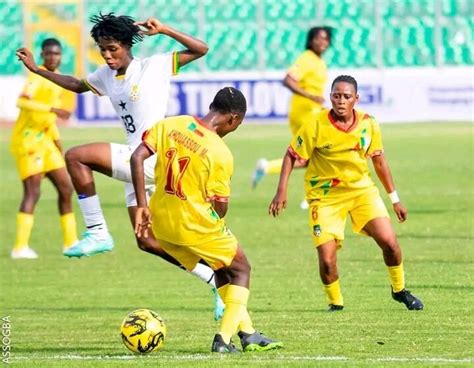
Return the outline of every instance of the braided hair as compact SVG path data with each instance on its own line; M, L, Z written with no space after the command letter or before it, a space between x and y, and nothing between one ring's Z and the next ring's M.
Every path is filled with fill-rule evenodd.
M123 15L117 16L112 12L108 14L102 14L91 16L90 21L95 24L92 28L90 33L95 42L98 43L100 38L116 40L125 45L131 46L143 40L144 36L140 34L140 28L134 24L135 21L132 17Z

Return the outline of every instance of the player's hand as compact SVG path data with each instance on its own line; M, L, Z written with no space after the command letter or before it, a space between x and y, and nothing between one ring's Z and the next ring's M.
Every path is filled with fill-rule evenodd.
M147 35L150 36L155 35L161 33L164 29L165 28L163 24L158 20L155 18L151 17L146 20L147 21L136 22L133 24L146 29L144 30L140 30L139 34L143 35Z
M311 94L310 99L314 102L322 105L325 101L324 97L320 96L312 95Z
M277 217L285 208L286 210L287 202L287 197L286 193L282 193L278 192L277 193L273 199L269 206L268 213L274 217Z
M393 203L393 208L399 222L401 223L405 221L406 221L408 212L401 202L399 202L394 204Z
M56 114L59 118L66 120L69 119L69 118L71 114L69 111L59 108L51 108L51 112Z
M35 62L34 58L32 54L28 49L23 47L24 48L21 48L16 51L16 55L19 59L18 60L22 61L25 66L31 71L35 74L38 70L38 68Z
M148 233L152 223L151 218L151 214L148 208L146 207L138 207L135 216L135 233L139 239L140 238L142 237L146 238L148 237Z

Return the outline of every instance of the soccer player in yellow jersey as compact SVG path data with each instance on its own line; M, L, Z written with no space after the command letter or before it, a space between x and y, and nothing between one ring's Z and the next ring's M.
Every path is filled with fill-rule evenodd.
M305 185L306 197L309 204L309 222L313 240L318 252L320 274L329 302L329 311L343 310L343 300L340 288L336 260L336 250L342 246L347 215L351 216L353 231L373 238L382 250L385 263L387 267L391 283L393 299L404 304L410 310L420 310L424 308L421 301L405 289L404 275L401 250L384 204L374 183L369 174L367 158L371 158L376 173L388 194L398 221L403 222L407 217L407 211L400 201L396 191L389 166L384 156L380 129L378 124L373 117L363 112L354 110L354 106L358 100L357 83L353 77L343 75L336 78L332 84L331 91L332 110L323 110L310 122L301 127L293 139L284 158L277 192L269 207L269 213L276 217L286 207L288 179L296 162L306 163Z
M299 55L295 62L289 69L283 81L284 85L292 91L292 95L289 110L289 123L292 136L294 136L301 126L309 121L313 121L315 115L323 109L325 87L327 82L327 68L322 56L329 46L331 42L331 29L327 27L313 27L308 31L305 51ZM271 160L261 159L257 161L257 165L253 175L253 179L252 183L254 188L260 182L267 173L280 174L282 159ZM295 163L295 167L302 167L299 163Z
M233 171L233 156L221 137L239 128L246 111L246 100L241 92L231 87L226 87L219 91L210 106L210 112L201 120L191 116L180 116L168 118L160 121L145 133L142 144L132 153L131 170L138 206L135 222L135 232L140 237L147 237L149 226L161 247L189 270L193 269L199 261L203 260L215 270L217 287L226 306L219 333L215 335L211 350L220 353L233 353L238 351L231 341L232 336L238 331L243 351L261 351L282 347L281 343L270 339L255 330L247 310L247 302L249 295L250 266L243 251L235 237L226 226L224 218L227 211L230 192L230 182ZM155 179L156 189L147 208L144 161L156 153Z
M17 102L20 112L14 127L11 143L11 150L15 159L24 191L19 211L17 215L16 240L10 256L15 259L24 258L34 259L38 257L35 251L29 247L29 240L33 224L35 206L40 196L40 187L43 176L47 176L51 181L57 190L59 211L61 215L60 221L64 237L63 245L65 249L77 241L75 216L72 210L71 198L73 189L66 169L59 138L59 133L55 122L58 117L66 119L71 115L72 106L64 106L64 96L65 90L51 82L35 74L31 73ZM56 73L61 61L61 45L58 40L52 38L43 40L41 57L45 60L40 68Z

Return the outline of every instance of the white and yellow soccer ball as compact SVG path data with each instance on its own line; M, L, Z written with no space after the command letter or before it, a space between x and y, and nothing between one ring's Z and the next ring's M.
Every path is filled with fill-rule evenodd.
M162 347L166 336L166 326L162 318L154 311L147 309L139 309L129 313L122 322L121 329L121 335L124 345L130 350L136 353L147 354L156 351Z

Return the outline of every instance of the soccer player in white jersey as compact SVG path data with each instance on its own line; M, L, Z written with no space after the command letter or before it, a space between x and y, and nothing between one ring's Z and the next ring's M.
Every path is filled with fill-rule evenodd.
M112 13L90 17L94 24L91 33L107 65L101 67L84 79L49 72L38 67L30 51L23 47L15 53L29 70L53 82L66 89L79 93L90 91L99 95L109 96L115 110L122 122L127 135L127 145L111 143L92 143L72 148L66 154L67 167L79 199L79 204L87 229L82 240L64 251L64 255L71 257L88 256L113 250L114 242L109 233L94 184L93 170L125 182L125 197L130 219L134 227L137 204L131 179L130 166L130 155L141 142L142 134L156 122L164 118L168 101L171 77L177 73L179 68L207 54L208 48L206 43L160 22L153 17L141 22L136 22L129 16L117 16ZM145 59L135 58L132 54L132 46L137 42L142 41L145 35L151 36L158 34L167 35L185 46L185 50L163 54L156 54ZM200 278L212 286L216 299L215 319L222 315L223 305L214 287L214 272L207 265L199 263L191 273ZM136 239L140 249L158 256L176 265L183 267L163 250L154 239ZM147 190L149 196L153 191L154 158L146 161Z

